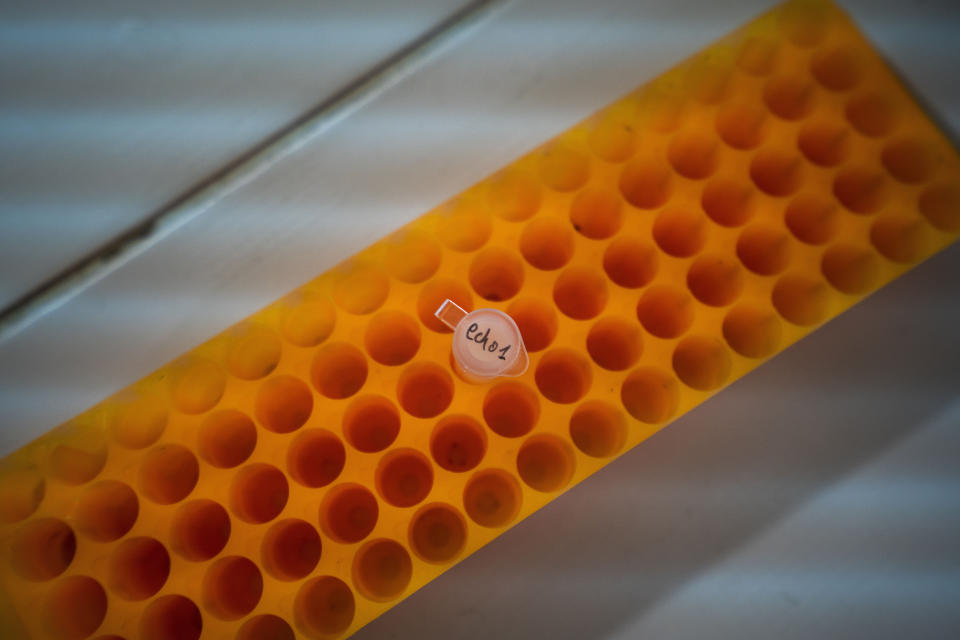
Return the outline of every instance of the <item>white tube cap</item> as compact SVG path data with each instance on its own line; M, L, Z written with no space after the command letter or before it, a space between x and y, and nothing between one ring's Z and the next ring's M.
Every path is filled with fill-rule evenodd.
M448 299L435 311L435 316L454 331L452 349L455 362L465 377L479 382L503 376L513 377L522 375L528 369L529 359L518 326L510 316L500 310L489 308L478 309L468 313Z

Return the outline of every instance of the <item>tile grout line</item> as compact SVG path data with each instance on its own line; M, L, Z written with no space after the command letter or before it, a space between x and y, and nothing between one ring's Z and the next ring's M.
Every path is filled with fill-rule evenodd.
M0 311L0 344L143 252L229 195L258 177L282 159L292 154L410 75L434 56L471 31L510 0L475 0L458 10L364 73L302 116L258 144L139 223L18 298Z

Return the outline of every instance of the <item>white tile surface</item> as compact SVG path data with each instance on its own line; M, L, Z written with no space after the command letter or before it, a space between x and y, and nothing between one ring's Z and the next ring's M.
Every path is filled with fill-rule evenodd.
M316 2L285 0L277 2L163 2L98 0L93 2L4 2L0 7L0 297L1 308L159 209L349 83L354 78L456 10L463 0Z

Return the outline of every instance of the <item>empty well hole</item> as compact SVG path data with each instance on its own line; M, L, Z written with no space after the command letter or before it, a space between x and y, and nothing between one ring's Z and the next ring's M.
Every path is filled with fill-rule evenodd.
M854 295L865 293L874 288L879 278L879 262L874 252L862 247L847 243L842 243L830 247L824 252L821 262L821 270L825 278L834 288L843 293Z
M13 468L0 470L0 523L13 523L24 519L33 513L39 506L45 495L46 484L44 479L33 466L25 468Z
M424 455L412 449L404 448L390 451L381 459L376 472L376 485L379 493L386 502L397 507L411 507L423 501L429 493L433 485L433 472L431 463Z
M393 310L380 312L373 317L367 327L365 334L365 346L368 353L374 361L387 366L396 366L408 362L419 350L421 342L421 330L415 319L405 313Z
M558 324L556 313L552 305L544 301L534 298L520 298L511 303L507 312L516 323L520 331L526 350L531 353L545 349L551 344L557 332Z
M515 169L508 169L498 174L488 181L488 203L495 214L504 219L515 222L528 219L538 210L541 197L539 185L533 176L527 172Z
M809 48L815 46L825 38L830 23L829 6L813 0L795 0L784 4L778 8L778 23L783 34L797 46Z
M589 362L576 351L569 349L554 349L544 354L537 365L535 373L536 385L544 397L556 403L567 404L575 402L582 398L589 389L592 377Z
M316 529L308 522L298 519L287 519L278 522L270 527L263 539L262 548L263 565L267 572L279 580L288 581L298 580L307 576L313 571L320 559L322 550L321 539Z
M767 115L764 110L753 105L744 103L733 103L720 108L717 114L715 122L715 128L721 139L732 148L740 150L748 150L757 147L763 140L766 134L766 125Z
M771 78L765 85L763 93L764 102L773 114L787 120L798 120L809 114L813 107L816 90L813 84L800 77L792 75Z
M431 281L422 287L417 302L417 310L420 321L430 330L440 333L448 333L453 332L434 315L437 310L445 300L449 299L468 312L473 310L473 300L471 292L465 284L451 278L439 278Z
M231 487L230 498L232 511L241 519L254 524L264 523L276 518L286 505L289 493L288 483L282 471L272 465L265 463L253 463L242 468L235 476Z
M362 352L352 345L342 342L327 344L318 350L311 365L311 376L313 384L316 390L327 398L340 399L350 397L360 390L367 378L368 368L366 360Z
M589 456L597 458L605 458L615 455L621 451L626 441L626 421L621 411L607 403L599 400L589 400L577 407L570 419L569 430L571 439L578 450Z
M811 63L811 73L820 85L832 91L845 91L851 89L861 80L863 72L861 61L853 50L846 46L837 46L817 52L814 56Z
M320 344L332 333L336 319L336 312L332 303L323 297L303 300L288 308L282 323L282 332L285 339L296 345L302 347L311 347Z
M717 165L718 158L717 145L713 138L700 133L688 132L676 134L669 144L667 156L671 166L680 175L690 179L703 179L712 174Z
M441 264L442 256L442 249L438 241L424 231L417 229L405 229L392 236L387 243L387 249L384 261L387 273L396 279L409 283L417 283L425 281L435 273Z
M650 424L662 423L673 417L677 409L678 401L678 384L673 377L658 369L650 367L641 367L630 372L621 386L621 400L628 413L637 420Z
M785 269L789 263L791 258L789 236L779 228L765 225L754 225L745 229L739 236L736 247L736 253L742 264L749 270L759 275L769 276L779 273Z
M30 521L17 530L13 537L10 548L10 558L13 570L20 577L28 580L43 581L52 579L63 573L72 562L76 551L76 537L72 529L64 522L56 518L41 518Z
M236 640L296 640L294 632L288 623L278 616L270 614L261 614L248 619L239 629L236 636Z
M146 607L141 615L139 623L139 637L143 640L198 640L202 630L202 617L199 609L193 601L183 595L172 594L157 598Z
M536 435L525 441L518 452L516 462L518 473L525 484L538 491L545 492L557 491L565 487L570 481L573 475L575 464L574 455L570 445L556 436L548 435Z
M310 638L325 638L341 634L349 628L353 621L355 613L355 602L353 593L349 586L341 580L332 576L321 576L310 580L301 586L294 601L294 614L297 625Z
M850 99L845 106L845 115L848 122L859 132L869 137L881 137L887 135L895 128L898 118L897 109L891 99L882 93L874 92L869 92L857 95Z
M836 175L833 185L833 192L842 205L852 212L859 214L870 214L876 212L884 203L886 190L885 179L882 173L866 167L846 167Z
M257 566L248 558L240 556L229 556L217 560L209 567L203 580L203 607L216 617L225 620L236 620L251 612L259 602L263 591L263 579Z
M583 320L592 318L600 314L607 303L608 294L606 280L603 276L590 268L582 267L570 267L561 272L554 284L553 293L553 299L560 311L572 319Z
M306 384L294 376L282 374L268 379L259 386L255 400L255 412L258 422L268 430L277 433L289 433L298 429L304 425L312 413L314 404L312 392ZM332 387L327 380L324 389Z
M787 274L779 279L772 292L772 303L779 314L789 322L802 326L808 326L817 324L825 319L827 315L829 300L829 294L825 286L820 280L799 274Z
M89 636L101 625L106 616L107 606L107 596L102 586L92 578L80 575L74 575L63 578L57 582L46 596L43 606L42 621L51 636L64 640L80 640Z
M553 218L536 218L526 225L521 235L519 243L520 251L526 261L533 267L544 270L553 270L564 266L572 257L574 249L574 242L573 233L568 226Z
M939 158L933 146L921 140L910 138L903 138L889 142L884 148L881 155L883 165L894 178L904 183L913 184L921 183L929 179L937 169Z
M333 482L343 470L346 459L345 447L338 437L329 431L318 429L311 429L301 433L291 442L287 455L287 464L291 477L302 485L311 488L323 487Z
M400 543L389 539L371 540L358 550L353 562L353 580L359 591L370 600L385 602L399 597L408 586L412 576L412 563L409 553Z
M227 357L227 368L233 376L246 380L253 380L261 378L272 372L279 362L281 355L281 342L276 333L267 327L257 326L247 326L235 331L231 339Z
M752 213L752 187L739 180L728 178L716 178L707 183L702 193L701 200L701 206L709 218L721 226L730 227L737 227L747 223Z
M638 302L637 311L637 316L646 331L659 338L670 339L678 337L688 330L694 320L694 302L690 295L681 289L666 285L654 285L645 291Z
M586 182L589 176L590 164L587 155L564 144L553 144L542 151L540 157L540 174L543 181L548 187L554 190L564 192L576 190Z
M387 448L396 438L399 432L401 422L399 412L393 403L385 397L372 395L359 397L351 402L344 414L343 423L344 434L349 444L358 450L367 453L379 452Z
M124 540L115 549L110 559L109 574L109 585L111 593L125 600L139 601L150 597L159 591L167 580L170 570L170 556L163 544L151 537L137 537Z
M409 365L402 373L398 383L397 394L401 407L412 416L419 418L432 418L442 413L450 404L453 398L454 388L452 377L445 369L433 363L427 362L420 362Z
M729 305L739 296L743 286L743 272L738 262L728 255L717 253L703 255L696 259L687 272L687 284L690 291L696 299L707 305L719 307Z
M320 508L320 520L323 531L335 541L348 544L358 542L368 536L376 524L379 513L379 507L376 498L369 490L358 484L349 483L336 486L325 496Z
M635 322L612 316L603 318L595 323L588 334L586 342L587 350L594 362L603 368L614 371L620 371L630 368L639 358L642 351L642 335L639 327Z
M603 267L606 274L614 283L622 287L633 289L642 287L649 283L656 274L658 267L657 250L649 243L642 240L638 237L625 235L614 239L607 247L603 255Z
M740 304L731 309L724 318L722 329L724 338L729 346L737 353L745 357L754 358L764 358L773 354L779 346L781 337L781 325L776 315L767 309L754 304Z
M798 136L798 147L805 157L814 164L825 167L833 167L842 163L849 154L849 130L840 124L832 121L814 121L806 124L800 129Z
M960 231L960 186L952 184L942 183L929 187L920 194L918 204L921 213L931 225L940 230L949 233Z
M159 439L165 429L168 418L167 405L161 397L151 394L138 394L132 393L125 396L116 406L109 422L114 439L122 446L131 449L140 449L151 445Z
M820 245L829 241L836 233L839 221L837 207L833 201L819 194L811 192L798 195L787 207L785 213L785 224L792 234L803 243L814 245Z
M519 484L514 476L498 469L486 469L475 473L468 482L464 490L463 501L465 510L470 519L481 526L493 528L506 526L512 522L519 513L522 496Z
M731 366L731 358L726 346L720 341L714 338L703 336L694 335L684 338L675 348L672 360L672 366L679 379L688 386L697 390L706 391L713 390L723 385L729 377Z
M409 544L416 555L425 561L436 564L443 564L451 562L461 554L466 544L467 529L464 517L453 507L440 503L433 503L421 508L411 521L409 533Z
M483 246L488 240L492 232L493 227L491 217L487 209L477 202L464 200L460 200L452 204L452 210L445 211L440 220L437 235L443 244L453 251L464 252L472 252Z
M226 385L226 377L219 365L202 359L176 365L170 375L172 400L174 405L179 411L189 414L197 414L205 412L217 404L222 396Z
M802 161L794 154L772 149L764 149L755 155L750 164L750 175L753 182L760 190L769 195L779 197L790 195L800 186L802 179Z
M199 464L194 454L184 446L175 444L164 444L151 449L144 457L141 463L139 475L139 483L142 493L153 502L160 504L173 504L185 498L196 486L199 476Z
M474 418L463 415L453 415L443 418L435 427L430 438L430 451L435 462L442 468L448 471L457 472L469 471L478 465L486 453L487 439L482 426Z
M669 198L671 191L671 176L667 163L647 158L637 158L626 165L621 173L619 181L619 189L624 198L635 207L643 209L652 209L660 206Z
M490 429L499 435L510 438L519 437L529 433L537 423L540 413L539 401L535 392L527 385L517 381L501 381L491 388L487 393L483 403L483 417Z
M379 267L369 266L357 266L340 275L333 288L332 296L334 301L339 307L352 314L361 315L371 313L380 307L385 301L389 293L389 281L386 274Z
M601 116L591 130L588 140L591 151L602 159L611 162L622 162L631 156L635 150L636 136L630 123L617 117L605 117Z
M697 253L703 246L706 240L707 231L705 218L698 212L677 208L667 208L658 215L653 226L653 236L658 246L666 253L675 257L689 257Z
M524 277L522 260L512 251L498 247L490 247L477 254L472 261L469 270L469 280L472 287L479 296L489 301L500 301L507 300L515 296L522 286Z
M232 468L246 461L255 449L257 438L255 423L245 414L232 408L216 412L207 417L201 425L198 436L198 452L205 461L213 466L221 468Z
M930 240L925 221L920 217L894 213L885 215L877 219L870 228L870 242L886 259L902 264L912 264L921 260L930 250Z
M104 432L95 424L81 425L71 423L52 432L58 441L49 452L47 462L50 473L59 480L67 484L78 485L88 482L98 475L105 465L107 457L107 443Z
M741 45L737 54L736 63L738 67L748 74L756 76L763 76L769 74L776 65L779 46L776 40L768 37L754 36L746 39Z
M119 539L131 529L139 514L139 506L136 494L128 485L117 481L105 480L88 487L79 496L73 514L75 527L80 533L97 542L109 542Z
M229 516L225 508L216 502L206 499L198 499L180 506L173 517L170 540L172 550L187 560L197 562L207 560L219 554L229 539L231 531L231 524Z
M586 237L593 239L603 239L612 236L620 229L623 219L620 196L613 191L602 187L590 186L579 192L572 202L570 209L570 220L575 230Z

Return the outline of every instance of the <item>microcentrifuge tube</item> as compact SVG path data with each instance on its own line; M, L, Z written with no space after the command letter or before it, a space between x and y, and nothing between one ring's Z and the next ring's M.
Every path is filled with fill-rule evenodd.
M529 358L518 326L510 316L500 310L489 308L477 309L469 313L447 298L434 314L438 319L454 331L452 346L453 359L461 374L470 381L481 382L502 376L513 377L522 375L528 368Z

